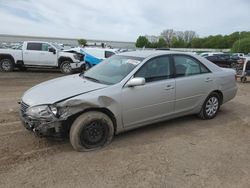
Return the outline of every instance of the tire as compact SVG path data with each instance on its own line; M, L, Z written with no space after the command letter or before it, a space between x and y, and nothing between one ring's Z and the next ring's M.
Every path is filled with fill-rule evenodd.
M92 66L91 65L90 63L86 62L85 65L85 71L89 70Z
M8 59L2 59L0 62L0 71L5 72L12 72L14 69L14 64L12 60L7 58Z
M70 64L72 62L68 61L63 61L60 66L60 69L63 74L72 74L73 72L73 71Z
M101 112L93 111L89 112L84 113L77 118L73 123L70 129L70 140L71 144L76 151L90 151L98 149L103 147L107 145L112 141L114 133L114 128L112 120L105 114Z
M199 114L197 115L202 119L207 120L215 118L220 108L221 100L220 96L216 93L214 92L210 94L206 99Z
M246 83L247 82L247 78L244 76L245 77L241 77L241 81L242 83Z

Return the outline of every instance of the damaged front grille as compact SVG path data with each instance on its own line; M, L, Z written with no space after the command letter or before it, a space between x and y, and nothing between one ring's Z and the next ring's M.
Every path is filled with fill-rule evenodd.
M28 105L22 101L21 104L20 108L22 116L24 116L24 115L29 107L29 105Z

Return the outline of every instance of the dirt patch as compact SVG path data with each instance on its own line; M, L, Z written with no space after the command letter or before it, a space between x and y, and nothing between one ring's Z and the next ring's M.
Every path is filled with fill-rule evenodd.
M43 81L61 76L59 72L49 72L26 72L0 73L0 183L2 187L129 187L228 187L250 187L250 104L250 84L238 83L239 91L236 98L222 107L217 117L210 121L202 121L194 116L190 116L148 126L116 136L113 142L107 147L98 151L83 153L75 152L67 141L39 138L24 129L19 120L18 111L18 100L27 89Z

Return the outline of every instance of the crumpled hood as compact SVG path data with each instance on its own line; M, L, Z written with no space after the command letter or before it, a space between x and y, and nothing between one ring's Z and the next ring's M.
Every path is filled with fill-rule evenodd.
M22 101L30 106L33 106L45 104L51 104L77 95L82 94L103 88L108 86L102 84L96 83L83 78L78 75L80 74L76 74L74 75L66 76L51 80L42 83L33 87L24 93L23 98L22 96Z

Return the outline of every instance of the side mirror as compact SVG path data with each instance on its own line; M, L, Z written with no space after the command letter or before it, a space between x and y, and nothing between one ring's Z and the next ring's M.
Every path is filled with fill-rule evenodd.
M134 78L133 78L127 82L126 86L131 87L140 86L145 85L145 78L140 77L136 77Z
M56 50L53 48L49 48L49 52L53 52L51 53L56 54Z

